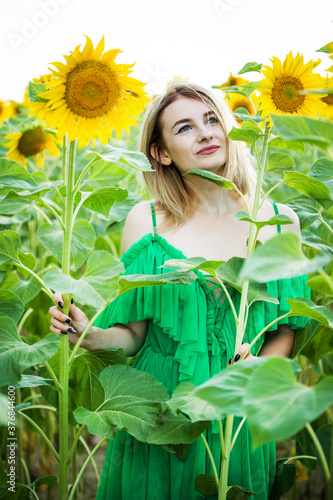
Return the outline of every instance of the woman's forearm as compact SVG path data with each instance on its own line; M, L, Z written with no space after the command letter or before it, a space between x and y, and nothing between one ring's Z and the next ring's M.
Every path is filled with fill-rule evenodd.
M92 327L92 331L89 340L89 344L85 347L92 351L99 349L113 349L122 348L125 352L126 356L134 356L140 349L143 345L145 340L145 332L142 327L141 329L136 328L135 330L127 325L118 324L113 327L107 329L103 329L96 327Z

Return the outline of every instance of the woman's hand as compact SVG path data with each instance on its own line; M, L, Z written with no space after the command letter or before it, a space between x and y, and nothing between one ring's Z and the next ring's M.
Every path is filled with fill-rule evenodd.
M68 315L66 315L59 310L57 306L50 307L49 312L52 316L51 321L50 331L59 335L68 335L68 341L73 344L76 344L82 333L88 324L89 321L85 314L71 302ZM93 327L91 327L85 336L84 340L82 341L81 346L87 349L92 350L94 335L95 337L95 331ZM54 295L54 299L61 309L63 306L63 300L60 293L56 292Z
M244 354L248 349L250 345L249 343L243 343L238 350L237 354L236 354L234 359L231 358L228 363L228 365L232 365L235 362L239 361L239 360ZM250 350L244 359L244 360L253 358L256 357L252 355Z

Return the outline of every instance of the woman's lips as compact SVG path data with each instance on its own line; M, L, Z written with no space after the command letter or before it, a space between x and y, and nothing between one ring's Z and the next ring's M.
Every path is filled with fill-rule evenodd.
M202 155L207 155L212 153L218 150L219 148L219 146L213 146L205 148L204 148L197 153L197 154Z

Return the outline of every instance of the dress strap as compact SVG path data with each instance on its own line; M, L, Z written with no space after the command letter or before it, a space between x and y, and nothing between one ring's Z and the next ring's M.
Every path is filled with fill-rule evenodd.
M153 227L153 234L156 235L157 233L156 217L154 203L151 202L150 204L151 206L152 219Z
M275 203L273 201L272 203L273 207L276 215L280 214L279 213L278 209ZM279 224L277 224L277 231L279 235L281 232L281 225Z

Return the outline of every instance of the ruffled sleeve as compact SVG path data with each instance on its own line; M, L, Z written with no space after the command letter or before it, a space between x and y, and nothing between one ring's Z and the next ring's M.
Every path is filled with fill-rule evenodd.
M110 304L96 320L94 326L106 329L113 326L117 323L125 324L145 320L150 320L162 330L176 345L174 357L179 363L179 382L188 381L198 385L210 378L207 344L206 321L207 305L204 293L197 280L190 285L169 285L141 287L129 291L120 296ZM121 258L125 268L124 275L131 274L162 274L171 271L160 267L169 258L184 258L183 253L170 245L158 235L153 235L149 233L133 245ZM146 342L151 342L148 337Z

